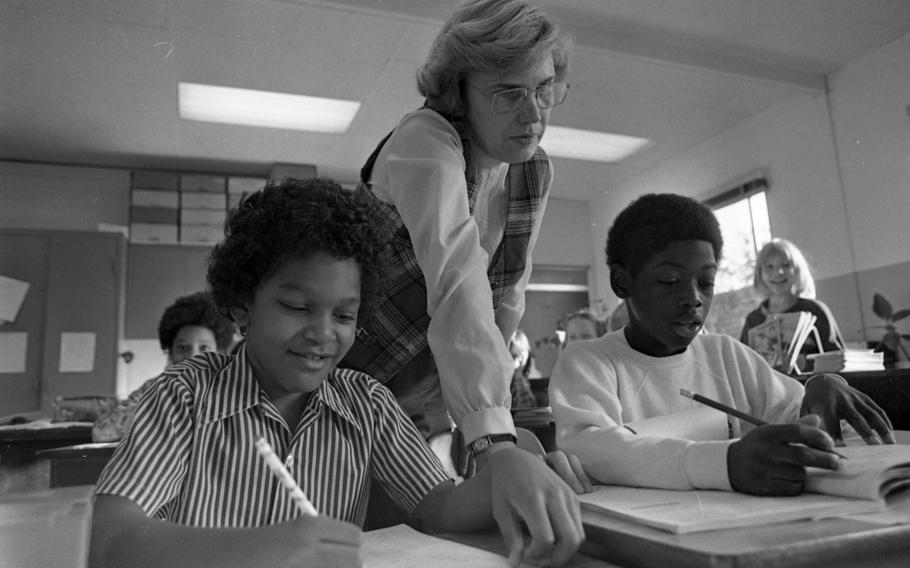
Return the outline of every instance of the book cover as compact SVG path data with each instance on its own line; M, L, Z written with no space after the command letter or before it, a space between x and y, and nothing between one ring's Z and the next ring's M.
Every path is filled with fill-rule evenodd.
M781 320L772 318L753 328L748 331L748 343L751 348L762 356L772 367L777 368L781 364L783 355L782 343Z
M808 338L815 330L814 322L818 318L808 312L800 311L787 313L769 314L767 320L760 325L749 330L747 336L749 346L764 357L773 368L783 373L800 372L797 363L799 354Z

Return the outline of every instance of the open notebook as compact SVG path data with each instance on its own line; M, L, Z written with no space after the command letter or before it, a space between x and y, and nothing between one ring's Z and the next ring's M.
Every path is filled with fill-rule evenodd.
M405 525L396 525L391 527L362 533L362 554L367 568L423 568L429 566L441 568L505 568L509 566L508 558L498 554L478 548L425 534L417 531Z
M679 534L759 525L803 519L848 515L883 511L893 502L910 499L910 460L910 445L881 445L838 448L838 452L848 457L837 472L811 468L807 480L807 492L795 497L758 497L735 492L703 490L680 491L614 486L598 486L593 493L578 496L583 508L608 514L670 532Z

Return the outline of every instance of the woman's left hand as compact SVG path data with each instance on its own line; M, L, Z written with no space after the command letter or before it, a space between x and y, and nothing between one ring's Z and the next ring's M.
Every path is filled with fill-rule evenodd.
M885 412L867 395L849 386L842 377L832 374L812 376L806 383L806 390L801 409L801 415L816 414L821 418L823 428L839 445L844 441L839 420L844 419L851 425L867 444L895 443L891 424Z
M589 493L593 492L593 487L591 482L584 470L578 457L573 454L567 454L562 451L557 450L548 453L542 457L549 467L562 478L563 481L577 494Z

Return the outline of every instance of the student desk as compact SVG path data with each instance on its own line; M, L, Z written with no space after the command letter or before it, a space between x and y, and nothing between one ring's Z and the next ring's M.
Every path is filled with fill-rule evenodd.
M93 486L85 485L4 496L0 497L0 567L31 567L82 568L87 565L91 520L91 499Z
M51 488L95 483L120 442L106 442L74 445L48 449L39 451L36 455L49 459L49 484Z
M91 522L92 485L80 485L0 497L0 567L24 567L85 568L87 561ZM487 533L440 535L444 538L481 549L503 554L505 547L498 532ZM568 565L569 568L617 568L617 566L583 554L576 554ZM502 563L503 568L508 565L504 556ZM365 558L366 565L369 566L369 559Z
M53 423L46 419L18 425L8 425L0 426L0 465L9 466L25 465L35 460L37 451L44 449L74 444L91 442L91 432L93 424L89 422L65 422Z
M847 380L848 384L866 394L885 410L896 430L910 430L910 368L892 369L880 371L866 371L837 373Z
M905 568L910 565L910 525L882 526L847 518L801 521L754 527L678 535L617 519L601 513L582 511L587 539L581 549L585 554L627 567L756 568L795 568L823 566L827 568Z
M821 566L828 568L905 568L910 565L910 525L880 525L852 518L835 518L812 521L808 520L744 528L677 535L599 513L582 510L587 540L581 550L589 555L624 566L635 568L673 566L696 568L795 568ZM895 431L897 443L910 444L910 431Z

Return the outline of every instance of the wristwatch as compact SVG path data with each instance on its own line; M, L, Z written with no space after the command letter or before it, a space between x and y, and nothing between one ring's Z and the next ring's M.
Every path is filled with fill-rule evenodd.
M495 443L508 441L514 443L518 442L516 436L509 434L496 434L490 435L482 436L469 444L469 449L472 454L476 456L486 450Z

